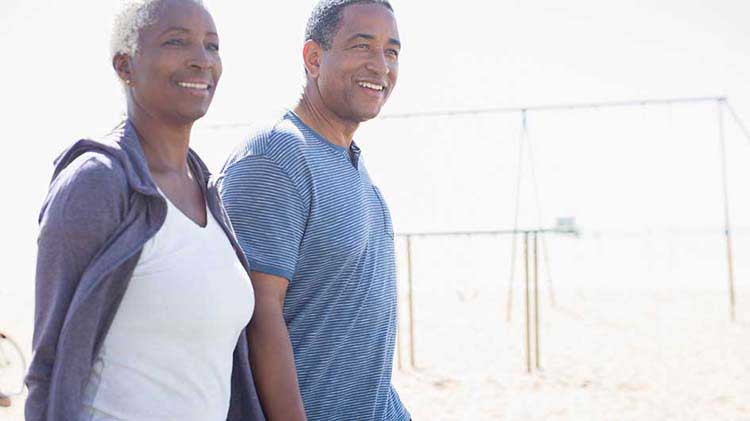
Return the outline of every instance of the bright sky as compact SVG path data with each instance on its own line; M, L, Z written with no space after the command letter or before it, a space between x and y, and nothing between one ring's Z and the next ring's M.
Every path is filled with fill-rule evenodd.
M399 83L384 113L612 100L727 95L736 109L750 124L750 2L735 0L602 1L598 0L419 1L393 0L403 45ZM37 211L44 197L54 156L78 137L99 134L117 123L123 104L108 58L109 27L116 0L1 0L0 5L0 44L3 54L0 78L3 82L0 135L9 147L0 157L0 172L6 182L6 204L0 212L6 227L2 241L6 275L27 286L32 283ZM715 107L709 105L594 112L534 114L529 118L547 224L556 216L575 215L584 226L638 228L652 226L720 227L722 216ZM364 125L359 136L370 172L388 198L397 230L491 229L511 225L519 119L515 116L442 120L378 121ZM311 0L247 1L214 0L210 3L220 33L224 74L209 115L195 128L194 145L215 171L247 129L209 130L207 126L219 123L262 123L296 101L302 82L300 54L304 25L312 4ZM750 205L744 197L750 146L727 119L734 214L750 216ZM738 224L750 226L750 217L737 216Z

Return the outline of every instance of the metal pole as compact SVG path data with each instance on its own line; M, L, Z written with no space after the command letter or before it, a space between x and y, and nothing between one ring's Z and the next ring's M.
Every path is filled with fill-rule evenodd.
M507 229L505 230L492 230L470 231L445 231L423 232L402 232L396 233L393 235L400 237L410 236L414 238L445 237L448 236L460 236L501 235L509 235L515 233L523 234L526 230L519 230ZM555 228L536 229L539 233L551 233L565 235L572 235L577 232L568 230Z
M408 276L408 296L409 318L410 346L410 361L412 368L416 368L415 355L415 333L414 314L413 291L413 276L412 253L412 245L411 236L406 236L407 246L407 254Z
M726 100L724 100L724 105L729 112L736 124L742 132L746 140L750 143L750 131L736 112L730 103Z
M727 254L730 310L730 317L732 321L736 320L735 302L733 257L729 197L726 148L725 141L724 118L724 100L717 100L719 139L721 156L722 178L724 205L724 211L725 233Z
M538 256L538 233L534 231L533 242L533 247L534 269L533 273L534 289L534 314L535 318L534 323L536 368L540 370L540 341L539 322L540 318L539 313L539 300L538 265L539 261Z
M515 280L515 270L517 242L517 236L518 222L520 207L520 200L523 164L524 137L526 132L526 112L522 111L522 123L521 134L519 144L518 165L518 169L516 181L515 200L515 209L512 241L510 273L507 297L506 316L506 321L510 321L512 317L513 285Z
M650 106L678 104L694 104L726 100L726 97L714 96L712 97L695 97L639 100L612 101L583 103L556 104L520 107L501 107L466 109L428 111L387 114L379 116L380 120L434 117L444 117L474 115L518 113L524 110L536 112L542 111L583 110L606 108ZM250 127L254 124L249 122L239 122L231 123L227 122L204 126L204 130L218 130L232 128Z
M527 113L525 109L522 113L523 115L523 130L525 135L526 145L528 149L528 153L531 171L531 177L533 185L537 216L537 231L535 231L535 242L536 240L536 236L541 233L543 219L539 188L536 172L536 164L532 145L529 133ZM545 260L546 270L548 275L547 280L551 302L553 307L555 304L554 289L553 289L551 273L547 251L545 238L543 234L541 239Z
M524 252L525 272L524 270L525 278L525 341L527 372L531 374L530 335L530 303L529 280L529 232L524 232Z
M627 107L634 107L679 104L689 104L706 103L726 100L726 97L718 96L710 96L708 97L696 97L656 99L613 101L582 103L556 104L519 107L501 107L481 108L457 110L445 110L414 112L390 114L383 115L378 118L383 119L399 119L421 117L444 117L489 114L518 113L525 110L534 112L545 111L578 110L584 110L604 108ZM231 125L214 125L217 126L226 126L231 127Z

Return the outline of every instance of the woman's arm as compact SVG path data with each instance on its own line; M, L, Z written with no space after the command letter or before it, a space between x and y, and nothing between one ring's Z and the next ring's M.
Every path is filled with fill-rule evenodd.
M102 153L88 152L73 160L53 181L40 216L40 228L36 272L35 316L33 342L33 354L26 380L29 392L25 407L27 420L45 420L51 376L54 368L58 339L71 303L82 275L90 263L123 220L128 202L127 180L121 166Z

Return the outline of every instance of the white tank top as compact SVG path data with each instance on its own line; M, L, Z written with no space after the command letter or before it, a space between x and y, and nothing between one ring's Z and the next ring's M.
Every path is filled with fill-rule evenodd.
M207 210L207 227L201 228L167 200L168 208L164 225L145 245L121 303L93 366L89 381L84 390L83 419L96 420L122 419L135 420L225 420L228 413L234 350L241 332L251 318L254 307L254 295L249 277L221 227Z

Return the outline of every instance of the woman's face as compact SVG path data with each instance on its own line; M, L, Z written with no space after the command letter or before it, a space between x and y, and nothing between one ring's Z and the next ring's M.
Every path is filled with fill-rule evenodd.
M219 54L219 38L211 15L202 7L190 1L165 0L159 8L155 22L141 30L139 48L134 57L129 58L129 74L125 76L129 81L129 95L132 102L130 112L145 112L149 117L175 124L184 124L191 123L205 115L211 102L222 71L222 66Z

